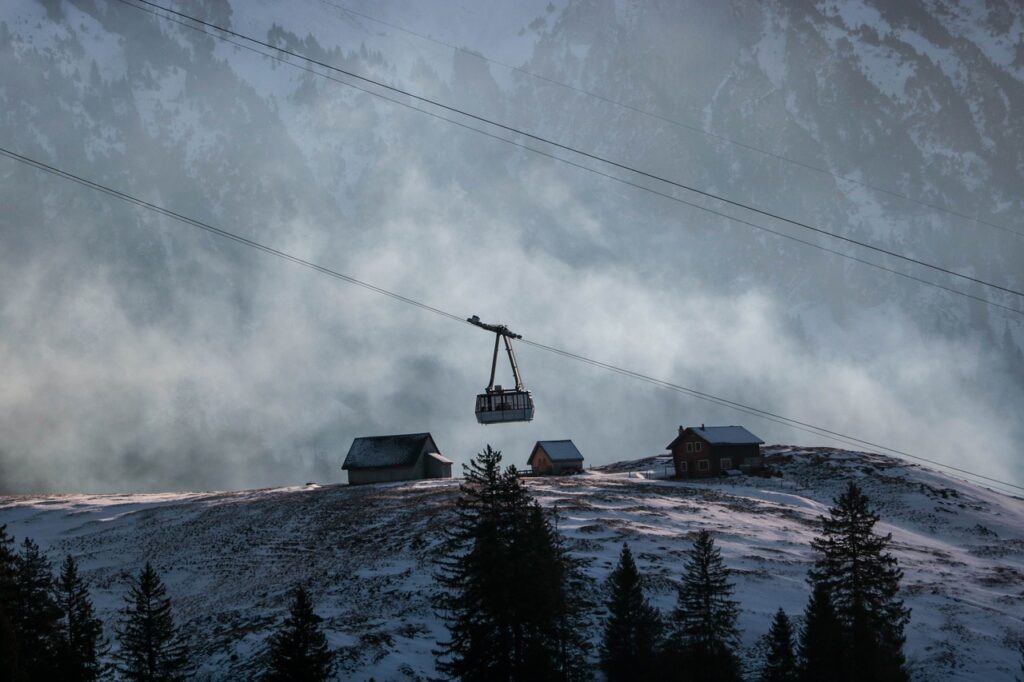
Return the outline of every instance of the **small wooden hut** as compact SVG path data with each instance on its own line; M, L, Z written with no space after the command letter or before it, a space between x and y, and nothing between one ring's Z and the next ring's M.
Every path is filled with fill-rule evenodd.
M451 461L442 456L429 432L415 434L391 435L355 438L342 467L348 474L349 485L434 478L451 478Z
M534 474L553 475L561 475L581 472L583 467L583 457L571 440L556 440L554 441L538 441L535 445L527 462Z

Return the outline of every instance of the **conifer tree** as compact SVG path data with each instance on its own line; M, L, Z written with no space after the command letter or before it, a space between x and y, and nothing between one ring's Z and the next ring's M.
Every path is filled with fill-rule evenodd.
M606 605L608 615L605 624L600 652L601 666L610 682L616 682L648 678L653 675L653 664L660 646L662 623L659 611L650 605L643 593L638 570L628 545L623 544L618 564L608 579L609 595Z
M501 454L489 446L463 466L464 478L456 505L456 518L447 531L444 553L437 579L444 590L435 597L435 606L449 629L450 641L438 643L438 669L451 679L468 680L508 680L511 672L509 633L497 616L509 600L508 591L512 589L501 549L500 509L501 505Z
M321 682L328 679L334 674L335 664L326 637L321 628L322 618L315 613L310 595L302 585L294 588L288 616L278 631L270 637L265 658L263 679L269 682Z
M129 590L117 632L120 648L116 653L117 669L123 678L132 682L171 682L184 679L190 671L188 652L184 639L173 621L171 600L167 595L165 585L148 561L137 578L129 581Z
M846 490L836 501L828 516L822 519L822 535L811 543L819 556L809 574L812 584L824 587L828 592L836 615L843 629L846 660L845 670L852 681L902 682L908 678L904 665L904 628L909 619L909 611L898 596L902 573L894 556L886 551L892 535L881 536L872 532L879 517L869 509L867 498L855 483L850 482Z
M52 595L53 578L51 565L36 543L29 538L25 538L16 561L16 596L12 622L17 641L18 665L16 679L50 679L56 674L55 659L57 647L60 610Z
M435 596L435 606L448 628L450 638L437 646L438 669L449 678L463 681L564 680L582 679L585 675L585 620L580 601L582 573L561 545L558 534L522 484L514 467L501 471L501 453L488 447L464 467L465 478L456 507L456 519L449 529L437 579L444 589Z
M740 666L736 652L739 642L739 635L736 625L738 606L731 598L733 590L719 550L709 531L701 530L694 542L678 592L677 605L670 618L670 632L665 644L664 675L672 679L683 678L689 682L738 682L741 678Z
M768 650L760 678L760 682L797 682L797 664L794 649L794 641L792 625L790 620L782 608L779 608L774 617L768 636Z
M847 673L844 661L844 648L842 627L834 611L828 590L822 585L815 585L805 611L804 624L799 645L799 679L803 682L823 682L827 680L843 680Z
M589 627L583 612L584 589L579 563L570 557L561 542L561 537L536 501L530 503L512 531L508 555L515 582L509 615L512 632L513 661L512 678L516 680L580 680L589 677L586 656L587 642L585 634ZM516 474L513 479L522 490Z
M102 622L96 617L87 587L78 572L77 564L71 555L67 555L62 565L56 586L57 601L61 611L61 618L57 662L60 678L66 682L89 682L99 679L104 669L100 661L101 654L105 647Z
M19 664L18 643L14 623L14 615L17 604L17 557L14 546L14 539L7 532L5 525L0 525L0 681L5 682L16 679Z

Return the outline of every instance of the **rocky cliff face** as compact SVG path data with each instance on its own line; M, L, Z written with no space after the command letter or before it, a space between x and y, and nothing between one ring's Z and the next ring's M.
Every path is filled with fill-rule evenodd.
M1021 318L574 170L116 2L18 2L0 16L0 135L4 146L341 270L467 314L488 314L533 329L532 337L625 362L734 397L743 395L909 448L924 430L985 414L986 449L1000 453L1024 431L1016 411L991 416L1024 400ZM591 1L518 5L502 17L452 3L429 10L400 4L363 9L387 21L459 44L458 52L320 1L285 10L273 3L202 2L190 12L310 56L725 196L1012 287L1024 285L1024 188L1022 11L1014 3L693 3ZM54 471L73 461L92 486L107 487L128 467L133 484L267 483L298 469L304 478L329 475L340 441L379 430L448 429L458 450L472 453L481 440L464 422L487 362L476 341L253 254L4 161L2 187L4 367L22 389L3 396L5 474L16 489L51 485ZM543 388L547 430L589 430L614 400L605 381L541 357L526 358L525 377L560 377ZM904 411L891 422L848 412L849 396L808 406L790 380L800 369L862 382ZM783 224L587 161L573 159L625 179L831 247L837 245ZM697 412L693 405L629 395L645 431ZM1020 301L839 245L837 249L1020 308ZM629 445L615 433L594 434L592 444L613 442L602 458ZM933 204L1001 226L1001 230L920 205ZM511 70L473 55L474 49L522 70ZM544 434L511 437L518 448ZM455 358L431 350L456 347Z

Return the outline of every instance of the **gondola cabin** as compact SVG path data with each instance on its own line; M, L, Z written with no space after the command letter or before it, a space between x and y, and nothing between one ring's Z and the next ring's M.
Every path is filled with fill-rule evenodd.
M526 421L532 421L534 414L534 406L531 392L522 390L504 390L498 385L491 390L477 396L475 411L479 423L486 424L505 422Z
M513 333L505 325L491 325L481 322L478 316L473 315L467 322L496 333L489 383L484 392L478 395L476 399L475 412L478 422L484 424L530 421L534 418L534 404L532 394L524 388L515 355L511 343L511 339L521 339L521 335ZM503 341L511 366L515 381L515 389L506 389L494 383L497 363L501 341Z

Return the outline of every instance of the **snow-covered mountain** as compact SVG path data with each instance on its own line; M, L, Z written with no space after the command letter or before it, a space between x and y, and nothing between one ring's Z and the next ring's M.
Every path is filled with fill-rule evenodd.
M893 534L892 549L905 573L902 592L912 612L906 649L914 680L1011 680L1019 660L1014 646L1024 629L1024 501L881 456L825 449L774 446L765 450L780 478L737 478L699 482L653 480L660 466L649 461L631 462L571 477L528 479L528 490L555 513L572 553L587 560L595 602L624 542L630 542L653 601L665 611L673 606L684 555L697 529L711 529L732 572L742 610L740 621L748 670L755 670L760 642L777 607L799 617L809 594L806 578L817 521L850 478L863 487L882 517L877 531ZM252 491L130 495L74 495L0 498L0 519L14 535L34 537L55 562L68 552L78 557L102 616L111 624L125 590L123 578L149 560L165 578L179 620L191 633L203 676L210 679L244 678L264 639L283 615L289 587L300 580L310 586L345 679L418 680L435 674L431 648L445 632L430 607L439 541L452 513L458 480L362 486L314 485Z
M1024 478L1012 451L1024 436L1024 333L1021 318L728 222L527 153L113 0L13 0L0 7L0 145L451 311L506 323L531 338L888 445L1003 477ZM1017 289L1024 287L1024 238L898 198L891 191L1024 233L1024 10L1014 1L676 2L590 0L508 3L500 10L455 0L433 3L347 3L204 0L175 7L320 60L639 167ZM0 175L0 491L241 488L325 478L353 436L431 429L451 452L473 453L481 440L468 410L486 379L489 346L480 335L246 250L2 159ZM595 462L660 448L662 436L636 443L632 433L658 433L664 423L733 421L733 414L524 349L520 364L538 402L538 419L501 444L506 451L527 450L534 440L571 435ZM726 142L721 136L879 187L884 193ZM769 441L790 442L796 434L770 423L751 426ZM970 292L1019 306L1010 296L971 288ZM454 50L407 31L465 48Z

